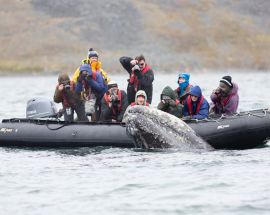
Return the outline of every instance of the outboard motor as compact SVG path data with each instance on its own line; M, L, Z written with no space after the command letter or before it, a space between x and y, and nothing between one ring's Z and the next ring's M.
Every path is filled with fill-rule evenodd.
M57 117L57 109L54 103L48 99L44 98L33 98L27 102L26 113L26 118L32 118L30 119L38 118L42 118Z

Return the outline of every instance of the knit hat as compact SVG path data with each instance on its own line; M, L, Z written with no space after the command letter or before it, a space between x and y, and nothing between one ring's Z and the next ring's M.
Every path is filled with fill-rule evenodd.
M115 81L111 80L108 84L108 90L114 87L118 87L118 85Z
M88 58L95 57L97 57L98 59L99 56L97 51L96 51L92 48L91 47L88 51Z
M232 80L231 76L226 76L222 77L223 78L219 81L221 82L232 88L233 87Z
M201 97L202 94L201 89L199 86L193 86L192 88L191 86L190 93L188 93L192 96Z

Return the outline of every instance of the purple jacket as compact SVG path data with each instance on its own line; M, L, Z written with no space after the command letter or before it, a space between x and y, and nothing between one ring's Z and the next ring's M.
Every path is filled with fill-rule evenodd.
M213 109L216 114L226 114L228 115L233 114L237 112L238 104L239 104L238 85L235 83L233 83L233 87L228 96L226 97L221 97L220 94L216 94L214 91L211 95L211 99L214 105Z

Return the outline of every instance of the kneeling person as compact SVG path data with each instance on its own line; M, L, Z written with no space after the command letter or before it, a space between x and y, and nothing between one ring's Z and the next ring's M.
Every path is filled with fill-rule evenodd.
M189 95L186 100L184 104L184 108L183 115L185 116L184 119L203 119L208 117L209 113L209 105L207 101L202 95L202 94L201 90L199 86L193 86L195 87L191 87L191 89Z
M177 98L177 96L171 87L167 86L163 89L161 96L160 100L161 100L158 105L158 109L173 115L180 118L181 116L182 118L182 114L183 104L182 106Z
M108 83L108 91L105 93L103 98L101 102L101 112L100 121L115 122L121 122L123 118L123 116L128 105L127 96L125 92L126 91L120 90L118 88L118 84L112 81Z
M74 110L76 113L79 121L88 121L88 120L85 114L84 104L79 95L75 93L74 84L72 81L71 82L67 73L63 73L59 75L58 79L58 83L55 90L54 97L54 102L58 103L62 103L63 106L64 120L69 122L74 121Z

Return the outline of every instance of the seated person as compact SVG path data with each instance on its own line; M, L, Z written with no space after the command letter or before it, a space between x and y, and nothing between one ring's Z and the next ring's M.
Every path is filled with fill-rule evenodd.
M222 114L226 114L228 115L236 113L237 111L239 100L238 90L238 86L236 83L232 82L232 80L231 76L224 76L220 81L219 86L217 89L212 92L211 97L212 103L213 101L212 107L210 112L212 112L219 115Z
M179 102L183 105L185 101L185 100L187 97L189 92L192 85L189 84L190 74L186 73L182 73L180 74L179 74L178 78L178 82L177 82L179 86L175 91L176 95L177 94Z
M147 101L147 96L145 92L146 91L140 90L138 91L137 92L135 96L135 102L133 102L129 105L131 106L140 105L146 106L149 106L149 103Z
M55 90L54 97L54 102L58 103L62 103L63 107L62 113L63 111L64 115L64 120L70 122L74 121L74 110L76 113L79 121L88 121L87 116L86 118L85 111L83 102L81 99L80 95L76 94L74 88L74 84L71 80L70 82L69 76L65 73L61 73L58 78L58 83Z
M161 100L158 105L157 109L158 109L171 114L177 117L182 117L182 113L183 105L180 104L177 98L177 96L171 87L167 86L163 89L161 96L160 100Z
M183 119L203 119L208 117L209 113L209 105L207 101L202 95L202 94L201 90L199 86L193 86L195 87L191 87L190 93L185 102L184 105L183 113L184 117Z
M121 122L126 109L128 106L127 96L125 92L126 91L120 90L119 91L118 86L116 82L110 81L108 84L108 91L105 93L101 102L101 110L100 121L113 122Z

